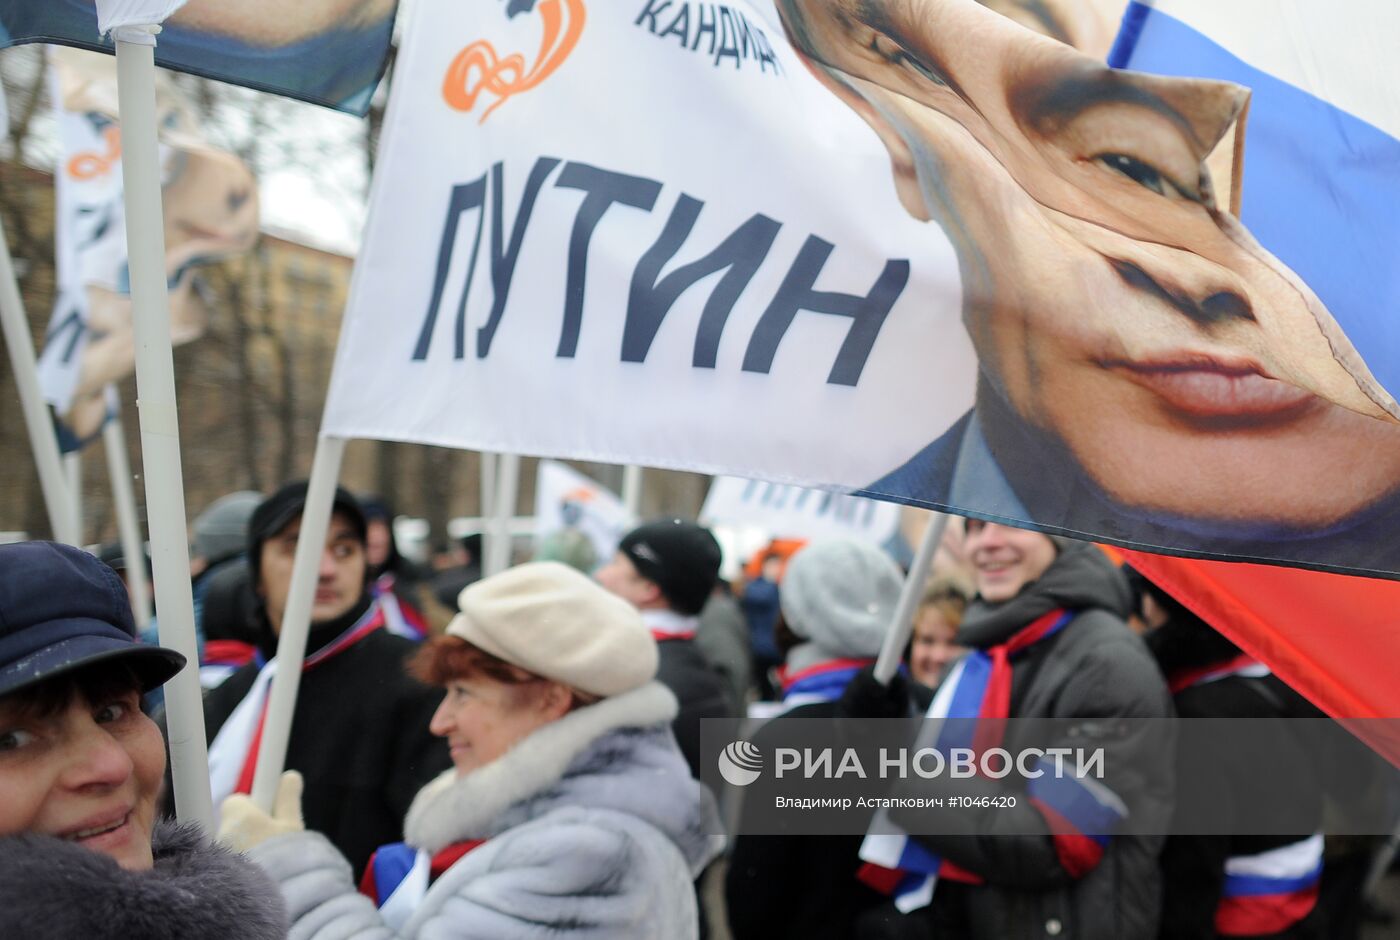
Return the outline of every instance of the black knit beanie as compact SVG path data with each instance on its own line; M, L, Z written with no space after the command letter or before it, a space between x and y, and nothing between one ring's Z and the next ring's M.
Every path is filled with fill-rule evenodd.
M649 523L636 528L622 539L618 549L633 563L641 576L657 584L672 609L681 614L694 615L701 611L717 583L721 559L720 546L710 531L696 524L678 519L669 519Z

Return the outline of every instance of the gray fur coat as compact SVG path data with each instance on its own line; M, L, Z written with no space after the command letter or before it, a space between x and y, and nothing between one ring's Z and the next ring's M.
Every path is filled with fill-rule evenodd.
M673 694L656 682L580 709L532 733L496 761L462 777L450 770L419 792L404 825L408 845L432 853L469 838L488 840L455 863L428 891L398 934L387 926L371 902L355 890L348 864L321 835L309 832L281 836L256 847L250 854L283 887L297 940L388 940L397 936L417 940L521 940L546 937L579 940L684 940L698 936L693 880L722 847L721 826L710 794L691 778L668 725L677 709Z
M264 873L242 857L207 841L197 827L161 824L153 835L155 866L148 872L127 872L111 859L75 844L47 836L25 834L0 838L0 935L9 940L280 940L287 936L287 920L281 894Z

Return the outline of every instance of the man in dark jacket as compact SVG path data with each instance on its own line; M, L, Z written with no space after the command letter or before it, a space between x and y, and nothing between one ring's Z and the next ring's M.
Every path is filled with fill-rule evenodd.
M409 677L403 663L416 644L384 629L384 614L368 593L364 518L352 495L338 489L318 573L305 663L289 740L286 767L300 771L305 780L304 812L307 827L325 834L359 872L377 846L402 840L402 823L416 791L451 764L446 747L427 730L441 694ZM249 576L259 602L258 656L207 696L205 710L215 805L232 792L248 792L254 770L258 732L267 697L306 495L306 483L288 484L258 506L248 525Z
M1318 758L1323 751L1316 708L1154 583L1145 582L1142 615L1150 630L1144 638L1167 679L1179 717L1216 720L1191 722L1181 739L1176 814L1162 856L1164 883L1161 940L1246 936L1272 940L1309 940L1338 934L1324 930L1317 902L1323 869L1323 787Z
M1025 732L1008 725L1001 746L1014 755L1030 747L1103 750L1105 774L1091 788L1098 805L1113 807L1113 821L1079 833L1073 811L1045 790L1042 798L1022 780L947 776L899 781L892 797L943 797L941 805L889 809L889 820L942 861L930 900L906 915L891 905L862 920L862 937L943 935L995 940L1054 936L1079 940L1148 940L1157 934L1161 883L1157 857L1170 813L1172 739L1164 721L1171 713L1169 694L1144 643L1125 626L1131 596L1124 578L1095 546L971 519L967 526L966 547L979 592L959 630L957 641L972 650L960 663L987 666L993 677L973 717L990 715L985 702L1000 685L997 670L1009 669L1009 699L996 709L1009 718L1051 720L1063 740L1025 739ZM846 714L859 717L896 716L908 713L908 686L898 678L883 688L867 672L850 685L841 703ZM944 684L962 681L968 670L954 666ZM1070 777L1063 782L1088 791L1089 783ZM916 906L901 894L902 910Z
M700 614L716 585L721 559L721 549L711 533L694 523L673 519L647 523L624 536L612 560L594 574L601 585L636 606L659 646L658 679L675 694L681 708L672 728L695 777L700 778L700 720L733 717L723 677L701 652L695 642Z

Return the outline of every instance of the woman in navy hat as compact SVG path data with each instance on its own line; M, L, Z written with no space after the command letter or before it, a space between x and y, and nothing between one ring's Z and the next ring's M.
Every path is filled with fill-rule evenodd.
M167 759L159 728L140 709L141 695L165 682L186 664L176 651L138 644L126 592L118 575L80 549L52 543L30 542L0 546L0 934L8 938L238 938L268 940L286 935L286 918L279 892L255 866L207 840L197 828L156 820L156 804Z

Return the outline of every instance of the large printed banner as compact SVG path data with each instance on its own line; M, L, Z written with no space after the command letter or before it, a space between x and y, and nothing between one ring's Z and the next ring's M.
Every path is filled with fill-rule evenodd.
M122 0L104 4L104 13L112 23L135 22L142 11L159 20L169 13L157 42L156 61L160 66L300 99L363 115L383 72L390 47L397 0L200 0L149 2ZM0 46L43 41L111 53L113 44L99 33L98 11L93 0L0 0Z
M650 0L460 3L422 0L404 42L373 204L328 406L327 433L700 470L841 490L1154 550L1397 575L1400 571L1400 407L1392 396L1395 349L1354 319L1393 320L1394 298L1342 317L1231 213L1250 186L1249 89L1229 82L1120 72L1001 13L1051 6L967 0L795 0L713 3ZM1363 55L1316 50L1321 77L1372 68ZM1389 241L1382 230L1336 236ZM1293 141L1316 145L1312 124Z
M831 492L741 478L721 476L714 478L699 517L706 524L739 527L748 526L762 528L775 537L811 540L830 538L856 539L887 548L900 536L900 509L895 504Z
M117 122L115 61L77 50L51 49L53 99L61 151L55 171L57 288L55 305L38 365L41 389L59 417L60 444L71 451L95 437L111 407L108 388L135 371L135 342L131 308L121 165L121 131ZM208 316L194 286L197 266L249 249L258 233L257 182L239 158L206 145L196 133L197 121L189 104L165 79L158 84L167 274L170 291L172 341L179 346L203 335Z

